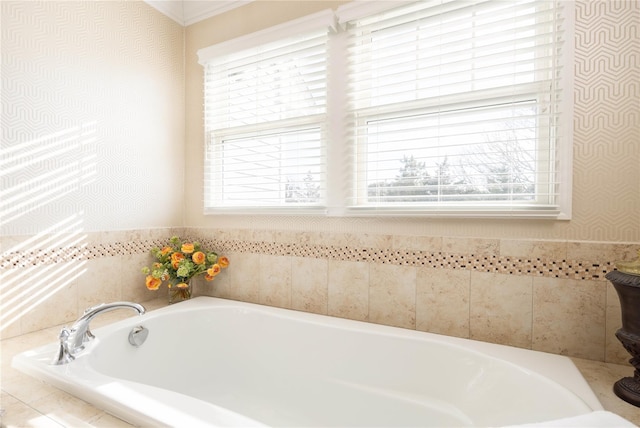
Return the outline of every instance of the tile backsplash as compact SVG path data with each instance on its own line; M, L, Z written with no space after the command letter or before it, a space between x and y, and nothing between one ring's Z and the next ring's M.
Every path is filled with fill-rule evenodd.
M208 295L473 339L601 361L624 363L629 358L614 334L621 324L619 302L613 286L603 277L614 268L616 260L635 259L640 243L616 243L334 233L261 230L176 228L86 234L72 239L4 238L0 267L2 275L2 337L10 337L62 323L71 322L88 306L108 300L151 300L159 295L145 289L140 268L149 262L149 250L164 243L172 234L180 234L230 257L232 266L213 282L197 281L194 294ZM64 242L68 244L44 246L37 242Z

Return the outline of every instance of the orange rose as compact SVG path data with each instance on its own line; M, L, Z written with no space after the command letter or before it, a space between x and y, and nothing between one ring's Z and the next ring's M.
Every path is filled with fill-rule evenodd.
M163 256L166 255L172 251L172 248L168 246L166 246L162 248L161 253Z
M220 273L221 269L220 265L218 264L214 264L207 270L207 274L211 276L212 277L214 277Z
M176 252L171 255L171 264L173 268L173 269L177 269L180 262L181 261L185 258L184 254L177 252Z
M192 257L193 262L198 265L204 264L206 259L206 255L202 252L198 251L193 254Z
M210 273L205 273L204 277L206 281L212 281L214 278L215 277L209 274Z
M157 290L161 284L161 280L150 275L148 275L145 282L146 286L149 290Z
M176 284L176 287L181 288L187 288L190 286L186 283L183 282L181 283Z
M184 243L183 245L182 243L181 251L184 253L189 254L194 252L194 244L190 243Z
M223 256L218 259L218 264L219 264L221 268L225 268L229 266L229 260L227 257Z

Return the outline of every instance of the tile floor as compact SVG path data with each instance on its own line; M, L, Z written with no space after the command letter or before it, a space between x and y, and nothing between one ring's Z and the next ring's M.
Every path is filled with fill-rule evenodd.
M110 428L131 427L127 423L83 401L11 368L11 359L16 354L55 341L60 326L1 341L1 397L0 402L2 427L106 427ZM617 398L612 391L612 384L621 377L632 376L633 368L629 365L619 365L574 358L574 362L591 386L605 409L616 413L640 426L640 408L635 407ZM94 328L113 322L129 315L127 311L114 311L94 319ZM149 311L164 305L164 301L157 300L144 303Z

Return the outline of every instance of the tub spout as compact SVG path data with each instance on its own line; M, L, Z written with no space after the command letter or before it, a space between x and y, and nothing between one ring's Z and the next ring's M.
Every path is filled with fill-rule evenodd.
M73 325L69 331L68 337L66 341L68 353L72 356L84 349L84 343L94 338L90 330L90 323L93 318L99 314L118 309L131 309L135 311L140 315L145 314L145 308L140 304L128 302L114 302L107 304L103 303L87 309L84 313Z

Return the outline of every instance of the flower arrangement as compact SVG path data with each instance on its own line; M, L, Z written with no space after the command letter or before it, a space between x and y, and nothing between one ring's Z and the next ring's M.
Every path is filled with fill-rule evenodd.
M161 248L155 247L150 251L156 260L150 267L143 267L142 272L146 275L145 284L149 290L158 290L163 282L167 282L170 290L170 302L189 299L191 295L191 287L189 281L197 275L204 274L205 280L212 281L221 271L229 265L229 259L223 256L219 257L216 252L204 250L198 242L184 242L176 236L169 239L169 244Z

